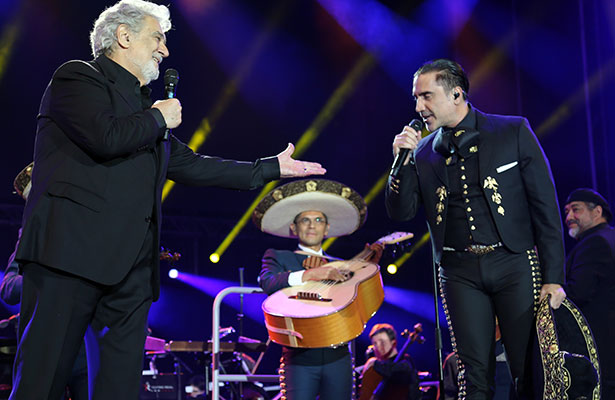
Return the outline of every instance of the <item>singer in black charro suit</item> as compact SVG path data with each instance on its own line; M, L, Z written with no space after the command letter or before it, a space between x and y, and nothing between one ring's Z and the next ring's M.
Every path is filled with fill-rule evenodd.
M435 256L439 269L444 307L448 319L453 347L460 359L459 399L490 399L493 394L495 363L495 320L497 316L512 375L520 398L532 398L529 365L530 342L536 301L550 293L552 306L558 308L566 295L562 288L564 259L562 229L555 190L548 163L534 134L525 118L485 114L471 107L467 100L469 82L461 66L449 60L436 60L425 64L415 73L413 90L417 110L432 133L421 140L417 131L407 126L394 138L393 149L396 154L401 147L413 150L413 156L401 170L399 178L389 180L386 202L389 215L396 220L407 220L414 217L420 205L424 206Z
M181 124L181 107L177 98L152 103L147 84L158 77L159 62L169 55L165 34L171 27L168 8L140 0L120 2L103 12L95 23L91 38L95 61L69 61L56 71L42 98L35 146L32 187L24 213L21 237L16 256L23 272L23 287L19 342L14 373L13 400L57 399L64 388L85 330L89 324L97 335L96 346L88 347L93 386L93 399L134 399L138 397L147 315L151 302L157 299L159 291L158 261L161 191L166 178L189 185L210 185L241 189L253 188L275 178L325 173L320 165L291 159L292 145L278 156L249 163L197 155L171 134L167 141L162 140L165 131Z

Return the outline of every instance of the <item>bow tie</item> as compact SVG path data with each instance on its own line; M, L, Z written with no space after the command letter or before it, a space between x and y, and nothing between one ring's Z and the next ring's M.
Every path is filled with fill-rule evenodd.
M463 129L453 129L440 127L434 140L433 149L446 158L451 157L453 158L453 163L456 161L457 157L466 158L470 157L477 150L474 146L478 145L479 131L473 130L471 131Z

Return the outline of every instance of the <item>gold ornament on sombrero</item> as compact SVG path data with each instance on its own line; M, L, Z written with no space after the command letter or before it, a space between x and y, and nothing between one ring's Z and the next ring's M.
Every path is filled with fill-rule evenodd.
M447 191L445 186L441 186L436 189L436 194L439 200L436 204L436 210L437 214L436 219L436 223L437 225L441 223L443 219L442 214L445 208L444 203L445 200L447 196Z
M304 211L319 211L326 215L330 225L328 237L346 235L352 233L364 223L367 215L367 207L362 197L350 187L339 182L323 179L306 179L291 182L277 188L268 193L255 208L252 217L254 223L262 231L281 237L296 237L290 233L289 227L295 216Z
M499 185L496 179L490 176L489 176L484 179L483 188L493 191L491 199L494 204L498 205L497 212L503 216L505 213L505 208L501 205L503 197L498 191L498 187Z

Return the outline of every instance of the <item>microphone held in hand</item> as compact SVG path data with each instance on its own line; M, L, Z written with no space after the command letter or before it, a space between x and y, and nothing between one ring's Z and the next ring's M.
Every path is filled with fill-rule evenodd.
M175 94L177 85L179 80L179 75L176 69L169 68L165 72L164 79L165 91L165 95L167 99L175 98ZM163 140L168 140L170 132L170 129L167 129L163 137Z
M399 172L401 168L404 164L411 150L406 148L401 148L398 154L395 159L391 169L390 176L394 179L398 179ZM419 119L414 119L410 122L409 126L419 133L422 129L423 124Z

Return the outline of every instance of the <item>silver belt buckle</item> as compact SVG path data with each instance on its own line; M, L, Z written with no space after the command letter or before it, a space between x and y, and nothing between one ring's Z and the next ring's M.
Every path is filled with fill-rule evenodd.
M502 245L501 241L497 243L489 245L475 244L474 244L467 246L465 250L473 254L478 255L484 255L489 253L493 251L497 248L502 246Z

